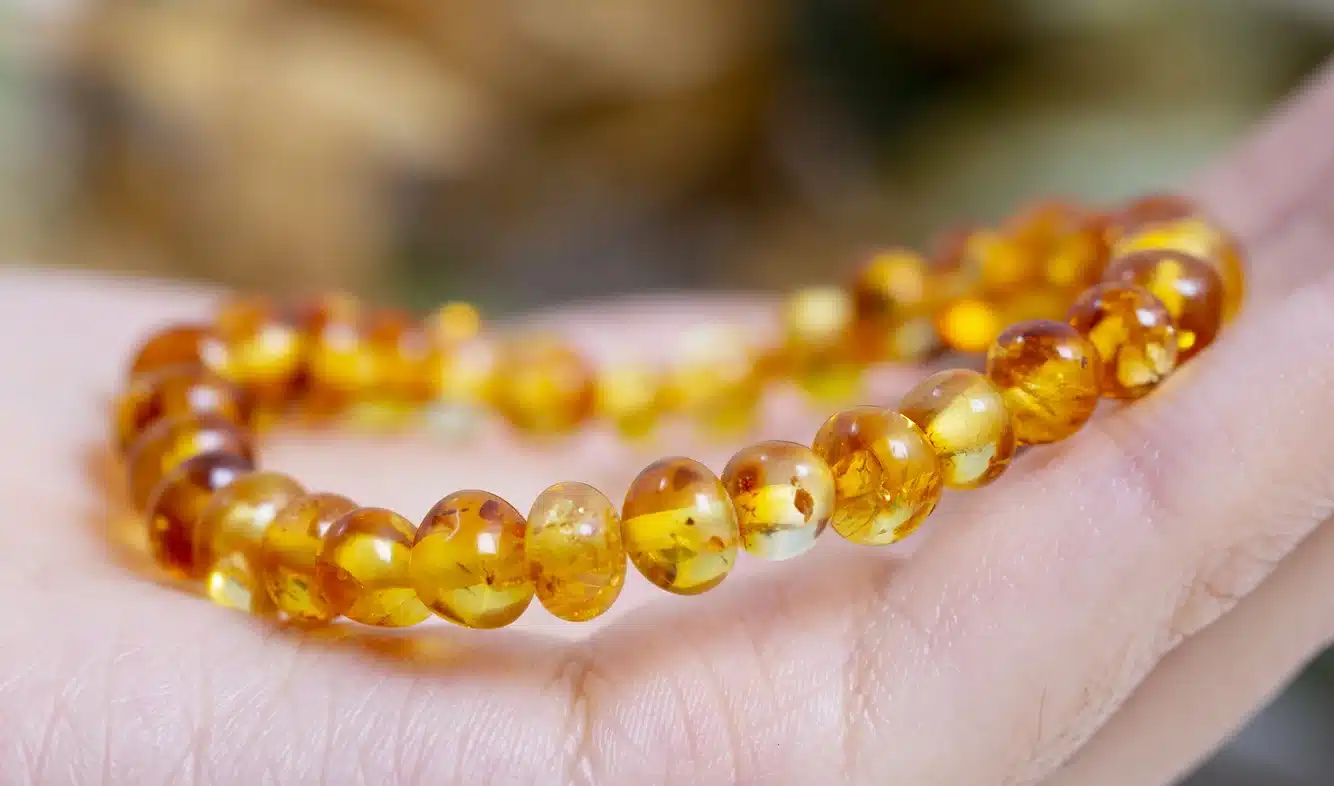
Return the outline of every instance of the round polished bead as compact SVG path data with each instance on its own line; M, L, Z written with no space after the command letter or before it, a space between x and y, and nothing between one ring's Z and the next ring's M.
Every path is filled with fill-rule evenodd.
M829 418L818 431L813 443L813 452L830 467L834 483L835 499L831 522L835 531L851 542L867 545L883 545L898 541L913 533L936 507L943 490L940 460L918 427L900 413L878 407L862 406L842 411Z
M1040 260L1031 248L1009 233L986 229L963 231L952 236L952 242L946 244L941 257L942 264L947 268L955 268L964 272L969 278L978 282L983 292L990 295L1002 294L1020 289L1038 279L1041 273Z
M196 455L175 466L156 487L147 503L148 539L150 554L158 565L178 576L198 577L205 568L196 561L200 536L200 518L217 492L253 469L253 464L243 456L225 452Z
M163 369L173 366L202 366L218 372L225 371L229 363L229 355L226 345L212 328L206 325L187 324L171 326L160 330L148 338L137 350L131 363L130 377Z
M572 348L560 342L540 337L512 339L502 347L499 358L495 396L496 407L512 426L522 431L539 434L556 434L570 431L582 424L591 415L595 402L595 379L591 368L582 356Z
M766 441L744 448L733 456L726 466L721 479L732 500L743 546L751 554L768 560L785 560L807 552L826 527L834 511L836 491L834 477L828 465L808 447L785 441Z
M627 558L622 536L620 516L612 503L598 490L584 483L568 482L551 486L538 496L529 513L525 547L538 599L551 615L571 621L583 621L597 617L609 609L621 592L625 580Z
M129 491L132 503L139 509L144 509L153 490L165 475L185 460L196 455L215 452L232 453L251 461L255 458L249 437L230 421L212 414L199 415L186 415L159 419L138 437L127 452L126 459Z
M1148 291L1141 287L1120 283L1104 283L1087 290L1070 309L1069 323L1093 344L1099 355L1099 388L1104 396L1122 399L1134 399L1147 394L1166 378L1177 365L1179 343L1171 317L1164 305Z
M1223 282L1215 268L1199 259L1183 252L1161 249L1145 249L1129 253L1116 259L1106 272L1105 280L1143 287L1155 296L1171 315L1176 332L1178 349L1178 364L1182 364L1213 342L1223 323Z
M1113 259L1136 251L1152 249L1180 251L1198 258L1215 268L1222 281L1222 302L1223 322L1228 322L1239 313L1245 294L1245 271L1241 252L1236 240L1227 232L1207 218L1195 214L1171 220L1164 220L1145 223L1122 234L1112 247Z
M395 512L379 508L359 508L341 516L329 529L317 559L316 576L322 592L334 613L364 624L383 627L403 627L418 624L431 615L413 589L410 574L410 563L415 530L411 522Z
M252 423L251 401L240 389L213 372L200 366L178 365L138 375L129 383L116 404L115 439L119 450L123 453L152 425L160 419L212 415L244 428Z
M929 265L925 258L916 252L904 249L889 249L875 254L858 269L850 285L854 322L854 346L857 358L863 363L902 358L903 350L896 336L901 326L911 320L922 319L928 305Z
M276 417L293 399L304 352L303 337L288 318L267 298L251 296L232 299L222 304L215 315L215 330L227 349L227 364L222 373L248 393L266 420Z
M862 370L854 355L853 337L854 307L852 296L843 289L835 287L812 287L797 291L787 300L782 314L785 339L785 350L788 373L809 393L819 399L829 401L844 400L854 395L860 387Z
M949 302L936 314L936 327L943 342L948 346L961 352L975 353L984 351L1003 328L1002 315L999 307L996 303L976 297L964 297Z
M961 489L975 488L989 483L1001 474L1013 456L1016 444L1011 418L1000 391L983 375L972 370L956 369L936 373L919 383L903 397L901 412L917 425L940 457L943 482L947 487Z
M1005 329L987 353L987 375L1000 391L1011 416L1015 437L1022 444L1043 444L1065 439L1082 427L1095 410L1099 397L1098 377L1099 357L1094 346L1069 324L1050 320L1039 320L1019 323Z
M499 628L512 623L525 611L532 599L534 590L525 556L525 520L509 503L494 494L475 490L454 492L441 500L426 514L418 530L412 550L410 576L418 596L433 613L462 626L481 629Z
M622 436L628 439L639 439L649 436L657 426L664 408L662 374L658 371L648 367L629 365L618 365L601 371L597 376L595 409L598 415L611 423Z
M327 532L337 520L358 507L352 500L336 494L316 493L297 498L281 509L266 529L261 544L261 571L267 593L279 612L295 621L305 623L325 623L337 616L338 610L326 595L316 576L318 562Z
M267 528L281 510L305 491L291 476L276 472L262 471L243 475L216 493L199 520L195 561L206 573L204 582L206 594L218 604L242 610L262 613L273 610L273 605L263 585L260 566L262 543Z
M320 418L340 414L350 406L372 394L379 384L379 367L375 351L364 335L364 315L359 302L349 296L333 294L324 296L308 306L300 321L305 347L302 406L310 416Z
M706 592L723 581L735 562L739 538L737 521L727 492L717 477L699 462L683 457L673 457L660 460L648 466L633 481L627 493L622 512L626 548L633 563L650 582L675 594L690 595Z
M762 386L755 353L747 344L743 333L734 328L708 324L692 329L683 336L680 355L670 368L665 391L668 408L679 410L696 421L709 436L732 434L748 430L754 423Z

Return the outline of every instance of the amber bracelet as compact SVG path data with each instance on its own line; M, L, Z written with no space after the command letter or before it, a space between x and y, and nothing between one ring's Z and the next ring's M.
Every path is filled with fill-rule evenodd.
M666 372L624 368L595 372L575 348L544 339L495 339L482 331L476 309L455 302L422 321L391 311L366 311L351 297L331 296L290 311L253 297L226 303L210 324L167 327L140 347L116 410L115 440L126 461L129 496L144 515L153 560L177 577L201 581L208 596L221 604L305 623L325 623L341 616L374 626L412 626L433 613L469 628L496 628L512 623L536 598L557 618L586 621L605 612L621 592L628 558L650 582L688 596L716 587L732 569L739 547L762 559L785 560L808 551L828 525L849 541L873 546L899 541L921 526L946 489L974 489L999 477L1018 447L1067 439L1087 422L1101 397L1135 400L1209 345L1241 305L1244 276L1239 248L1228 234L1185 199L1155 195L1104 213L1044 202L1002 229L971 230L951 238L934 261L901 249L874 254L846 287L798 291L784 305L784 334L770 347L752 350L716 339ZM897 410L872 405L844 409L826 420L810 445L764 441L736 452L719 477L697 461L677 456L649 464L632 482L620 511L601 492L583 483L558 483L540 494L526 517L495 494L470 489L445 496L417 526L397 514L327 493L311 494L286 474L256 470L254 434L284 416L325 423L370 414L381 421L426 412L459 422L495 409L516 431L551 434L570 431L601 415L630 437L644 437L665 413L682 413L716 429L745 427L766 382L792 378L821 400L852 395L868 364L920 359L943 349L986 352L986 373L960 369L937 372L909 390Z

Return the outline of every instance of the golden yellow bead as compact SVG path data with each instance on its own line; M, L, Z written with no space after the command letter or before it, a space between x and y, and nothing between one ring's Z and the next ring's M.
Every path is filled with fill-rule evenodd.
M430 617L430 611L417 596L411 582L410 565L415 529L409 520L391 511L378 508L358 508L340 517L328 530L316 563L316 579L333 612L365 624L384 627L404 627L419 623Z
M810 449L800 444L783 441L766 441L745 448L735 454L724 469L722 481L732 499L743 547L751 554L768 560L784 560L803 554L815 545L816 538L824 531L834 510L836 495L834 477L828 465Z
M174 366L202 366L221 374L229 365L229 354L227 348L216 332L210 327L205 325L185 324L166 327L151 335L136 351L130 366L130 379L140 374L162 370Z
M158 565L177 576L197 578L205 568L197 562L200 519L215 493L254 468L249 459L232 453L206 453L191 457L171 469L153 491L146 506L150 555Z
M379 364L374 347L368 342L364 333L365 320L360 304L349 296L331 294L321 298L310 305L301 321L305 350L302 405L308 415L319 418L340 414L350 406L372 394L379 385Z
M366 397L383 405L408 409L419 407L434 395L432 376L435 348L426 329L410 315L397 310L385 309L370 315L365 328L365 339L376 363L375 378L376 388Z
M857 357L865 363L900 358L901 350L895 338L897 329L909 320L922 318L927 308L930 274L927 261L918 253L903 249L891 249L874 254L857 272L849 287L854 311L854 341Z
M721 482L703 465L689 458L673 457L660 460L648 466L635 479L628 490L623 508L623 529L626 548L632 562L650 582L674 594L691 595L707 591L723 581L735 562L739 538L738 526L731 502Z
M512 426L522 431L540 434L556 434L570 431L581 425L592 413L595 402L595 379L589 364L572 347L540 336L510 340L502 349L499 358L495 396L496 407Z
M943 483L948 487L962 489L975 488L989 483L1001 474L1013 456L1016 444L1010 415L998 388L983 375L971 370L955 369L936 373L919 383L903 397L901 412L919 427L940 458Z
M1000 294L1016 290L1038 279L1041 273L1039 258L1024 244L1014 237L1004 232L983 229L957 234L955 244L946 248L942 261L946 268L958 268L980 283L983 293Z
M330 622L340 612L326 595L316 575L318 562L327 532L337 520L358 507L352 500L336 494L318 493L299 497L280 510L265 531L261 544L260 569L268 595L280 613L297 622L310 624Z
M697 421L709 435L731 434L748 430L754 423L762 385L756 366L756 357L738 330L709 324L689 331L683 338L680 356L669 371L665 392L669 408L679 410Z
M468 302L448 302L438 308L426 321L426 329L432 341L439 347L451 347L472 339L478 336L481 330L481 315L477 308Z
M1098 383L1099 356L1092 344L1067 323L1048 320L1038 320L1018 323L1004 330L987 353L987 375L1000 391L1011 417L1016 440L1021 444L1043 444L1065 439L1082 427L1095 410L1100 394Z
M155 487L171 470L192 456L216 452L232 453L253 461L254 453L249 437L228 420L211 414L160 418L133 442L126 455L128 486L132 503L141 510L145 508Z
M797 291L786 302L782 313L788 371L803 388L818 399L829 401L844 400L853 396L860 387L862 370L854 355L853 337L854 309L852 295L837 287L813 287Z
M160 419L210 415L221 418L243 429L252 423L252 410L249 399L236 387L213 372L203 367L177 365L137 375L128 385L116 403L115 439L118 448L123 454L144 431Z
M215 316L215 331L227 349L227 364L222 374L245 390L251 397L265 420L273 420L293 399L304 353L303 337L288 317L265 297L243 297L224 302Z
M529 573L525 550L525 522L521 514L502 498L484 491L466 490L453 493L440 500L427 514L418 529L412 550L410 573L413 586L422 602L437 615L462 626L481 629L499 628L512 623L526 610L534 595L534 586Z
M199 520L195 561L205 572L205 592L217 604L262 614L275 608L264 586L260 563L263 539L270 524L284 507L305 493L300 484L286 474L264 471L242 475L215 494Z
M903 539L916 530L934 509L940 498L943 488L939 458L916 425L898 412L877 407L863 406L842 411L829 418L821 427L813 442L813 452L830 467L834 483L835 499L831 523L836 532L851 542L867 545L884 545Z
M1171 317L1163 304L1148 291L1140 287L1119 283L1104 283L1089 289L1072 306L1068 322L1093 344L1099 355L1099 387L1103 396L1122 399L1134 399L1147 394L1166 378L1177 366L1179 344Z
M1154 249L1179 251L1197 257L1215 268L1222 281L1222 303L1223 321L1228 322L1239 313L1245 296L1245 271L1240 248L1230 234L1204 217L1190 216L1173 220L1147 223L1122 235L1112 247L1112 257L1117 258L1136 251Z
M1107 270L1104 280L1140 286L1152 293L1163 305L1171 316L1176 332L1178 348L1178 365L1182 364L1213 342L1222 326L1223 318L1223 282L1215 268L1196 257L1181 252L1163 249L1143 249L1117 258Z
M1001 323L1008 325L1018 322L1036 320L1050 320L1063 321L1076 293L1045 287L1034 287L1014 293L1001 302L998 309Z
M604 613L618 597L624 584L627 557L622 535L620 517L615 507L601 492L583 483L566 482L551 486L538 497L529 512L525 548L538 600L554 616L571 621L589 620Z
M1108 252L1105 230L1108 218L1105 214L1084 212L1070 203L1054 200L1037 204L1020 216L1013 226L1014 237L1036 258L1041 269L1041 279L1046 286L1058 290L1077 290L1097 282L1106 263Z
M943 343L958 351L972 353L983 352L1003 329L1002 315L998 306L989 301L973 297L965 297L950 302L936 316L936 326Z
M465 436L484 419L495 397L498 351L494 342L482 335L450 345L438 347L433 359L430 376L433 399L429 406L429 419L435 429L450 436Z
M652 433L658 424L664 406L662 390L662 375L654 369L636 366L615 366L599 372L596 383L596 413L612 424L622 436L631 439L643 438Z

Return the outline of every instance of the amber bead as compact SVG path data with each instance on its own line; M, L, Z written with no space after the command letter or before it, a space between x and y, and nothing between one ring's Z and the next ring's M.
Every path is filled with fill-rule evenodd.
M318 493L297 498L281 509L264 532L261 544L260 568L267 593L278 610L292 620L305 623L319 623L331 621L339 612L324 592L316 576L318 562L327 532L337 520L358 507L352 500L336 494Z
M611 423L622 436L631 439L645 438L655 430L664 408L662 374L655 369L630 365L618 365L601 371L597 376L595 409L598 415Z
M367 397L391 406L410 407L419 406L433 396L432 364L435 347L426 328L409 314L395 310L380 310L371 315L365 328L365 339L376 364L374 375L377 388L367 393Z
M998 306L1001 324L1010 325L1017 322L1035 320L1054 320L1063 321L1070 305L1075 297L1075 293L1044 287L1036 287L1014 293L1003 300Z
M209 415L216 416L243 428L251 425L252 411L250 399L239 388L204 367L178 365L139 375L132 379L116 403L116 445L123 454L146 429L161 419Z
M431 341L439 347L452 347L477 337L481 330L481 315L477 308L469 303L454 300L441 306L425 320L425 328Z
M707 467L689 458L673 457L660 460L648 466L632 482L626 496L622 513L625 544L631 560L643 575L654 584L673 593L689 595L705 592L723 581L735 562L739 538L738 525L731 502L723 485Z
M500 351L495 390L495 406L510 424L521 431L538 434L556 434L571 431L583 423L592 413L595 402L595 380L592 369L584 358L570 346L552 339L532 336L516 338L506 343Z
M947 487L960 489L975 488L989 483L1001 474L1013 456L1016 445L1011 419L1000 390L982 374L967 369L954 369L936 373L919 383L904 396L900 410L921 429L941 460L942 480Z
M272 609L273 605L264 587L260 565L262 542L267 528L281 510L292 501L304 494L302 486L286 474L265 471L245 474L217 492L201 516L198 526L195 563L205 571L205 592L217 604L253 612L264 612Z
M1098 377L1099 358L1093 345L1069 324L1050 320L1020 322L1004 330L987 353L987 375L1000 391L1011 417L1016 440L1022 444L1044 444L1067 438L1084 425L1095 410L1099 398Z
M994 295L1015 291L1039 279L1041 272L1038 255L1011 233L986 229L955 233L952 242L945 244L941 258L944 267L962 270L968 278L978 282L983 293Z
M477 336L446 346L439 346L433 355L430 376L433 399L428 406L428 417L433 428L452 437L465 436L483 419L495 398L498 352L494 342L483 336Z
M308 415L319 418L340 414L353 404L376 391L379 384L379 365L374 347L367 341L364 330L366 320L359 302L348 296L332 294L319 299L306 308L301 323L305 346L302 405Z
M1182 364L1213 342L1222 326L1223 318L1223 282L1214 267L1191 255L1166 249L1147 249L1129 253L1116 259L1106 272L1105 280L1143 287L1155 296L1171 315L1176 332L1178 348L1178 364Z
M1123 225L1123 230L1112 247L1112 256L1116 258L1137 251L1150 249L1173 250L1196 256L1216 269L1222 281L1222 303L1223 321L1228 322L1239 313L1245 294L1245 271L1241 252L1236 240L1228 233L1209 219L1196 213L1169 220L1147 221L1137 225Z
M216 493L254 468L249 459L232 453L206 453L191 457L173 468L155 488L146 506L150 554L158 565L179 576L198 577L205 568L197 562L200 519Z
M947 346L962 352L975 353L984 351L1003 328L1003 316L999 306L991 301L974 297L965 297L950 302L937 313L936 327L942 340Z
M142 433L133 443L127 453L128 483L131 500L136 507L144 509L153 490L165 475L185 460L196 455L215 452L232 453L250 460L254 458L253 450L249 437L230 421L212 414L161 418Z
M529 513L525 544L531 575L539 601L554 616L571 621L583 621L596 617L608 610L620 594L625 579L627 558L621 530L621 520L616 508L601 492L583 483L567 482L551 486L538 496Z
M903 249L891 249L877 253L858 269L849 287L854 313L854 345L858 358L864 362L873 362L900 357L901 348L897 346L896 333L905 322L922 316L928 306L928 283L930 276L928 263L919 253Z
M732 434L747 430L753 425L761 392L761 378L757 365L757 356L747 344L741 331L728 327L710 325L692 329L683 336L680 354L670 368L664 392L668 407L682 412L696 421L709 436Z
M223 375L245 389L266 421L277 416L293 398L301 367L304 350L303 338L289 317L265 297L243 297L227 301L220 306L215 317L215 330L227 348L228 359Z
M215 371L224 372L229 363L229 354L226 346L216 332L209 326L193 324L171 326L160 330L148 338L137 350L131 364L130 377L175 366L202 366Z
M916 425L898 412L877 407L861 406L842 411L829 418L818 431L813 443L813 452L829 466L834 481L835 497L831 525L846 540L865 545L883 545L898 541L914 532L934 509L941 496L943 488L939 458Z
M1099 388L1104 396L1123 399L1134 399L1147 394L1168 376L1177 365L1179 343L1171 317L1164 305L1145 288L1113 282L1098 285L1085 292L1070 309L1069 323L1093 344L1099 355Z
M415 530L411 522L395 512L379 508L358 508L340 517L327 531L316 565L316 579L332 613L366 624L384 627L404 627L419 623L430 617L430 611L417 596L411 582L410 565Z
M1108 218L1105 214L1087 212L1072 204L1058 200L1040 202L1024 211L1012 226L1015 239L1037 259L1043 284L1057 290L1071 290L1089 286L1098 281L1107 260L1108 248L1105 230Z
M525 556L525 523L523 517L506 501L491 493L474 490L454 492L440 500L426 515L418 529L411 553L410 578L418 597L435 614L462 626L481 629L499 628L512 623L526 610L535 593Z
M855 394L860 386L862 370L854 355L853 337L854 311L852 295L837 287L813 287L799 290L789 297L783 310L783 323L787 371L806 391L821 400L832 401L844 400Z
M785 560L804 553L814 546L817 537L824 531L834 510L836 494L834 476L825 461L804 445L783 441L766 441L745 448L734 455L726 466L721 479L732 500L743 546L751 554L768 560Z

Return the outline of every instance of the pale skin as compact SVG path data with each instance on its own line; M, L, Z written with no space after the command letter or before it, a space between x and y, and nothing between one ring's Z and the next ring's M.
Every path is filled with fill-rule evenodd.
M869 784L1115 786L1165 784L1215 747L1334 635L1334 451L1329 411L1334 382L1334 71L1329 71L1189 190L1241 236L1252 258L1247 309L1214 346L1148 399L1103 413L1066 443L1029 452L991 487L951 496L904 551L853 548L827 532L813 554L775 567L744 559L724 585L702 597L677 600L634 579L606 619L584 625L560 624L534 608L510 631L474 633L438 624L391 636L349 626L325 635L301 633L229 611L155 580L115 539L105 483L106 402L136 341L161 320L205 314L212 295L136 282L14 271L0 273L0 431L8 448L0 456L0 598L0 781L7 783L202 784L315 783L488 784ZM424 437L281 439L264 453L268 467L290 470L313 489L332 490L418 518L436 499L462 486L486 487L524 508L549 482L584 479L617 496L654 453L587 434L560 448L494 440L454 447ZM619 304L541 317L603 353L625 342L651 352L644 335L699 319L757 315L760 305L678 300ZM820 414L785 398L767 407L763 436L810 440ZM696 455L718 471L732 448L669 436L655 450ZM879 401L892 402L917 375L907 371L879 380Z

